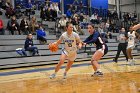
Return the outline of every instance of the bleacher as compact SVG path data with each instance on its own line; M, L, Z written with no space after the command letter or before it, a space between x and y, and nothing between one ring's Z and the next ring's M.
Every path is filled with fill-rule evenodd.
M54 53L49 51L48 47L48 43L56 41L57 40L55 35L49 35L47 36L48 42L47 44L43 45L36 39L36 36L34 36L34 42L35 46L37 46L41 55L42 56L32 56L28 55L27 57L18 55L15 50L18 48L22 48L24 47L24 43L26 36L24 35L1 35L0 38L0 69L9 68L19 67L30 66L40 65L55 64L59 61L59 59L61 52L62 44L60 44L59 48L60 48L58 52L54 52ZM95 47L92 45L87 45L86 48L84 46L82 49L78 50L78 55L76 61L77 62L85 61L90 60L91 56L94 52L95 51ZM107 44L109 48L109 52L102 58L111 58L115 56L116 55L117 47L118 44L115 39L109 39ZM137 50L134 50L133 53L134 55L138 55ZM87 36L80 36L83 41ZM114 38L117 34L113 34ZM122 53L121 56L123 56Z
M57 40L57 34L54 28L55 28L56 23L54 22L45 21L41 23L44 25L47 35L47 40L48 38L47 44L43 45L37 40L36 36L33 37L35 46L37 46L41 55L42 56L30 56L30 54L31 53L27 52L28 56L27 57L18 55L16 52L16 49L19 48L23 48L26 37L25 35L9 35L9 31L5 30L5 35L0 35L0 69L2 69L18 67L32 66L39 65L55 64L58 63L60 56L61 52L62 44L58 47L60 48L58 52L54 53L50 52L48 48L48 43L53 42ZM86 48L84 46L82 49L78 50L78 55L76 61L77 62L87 61L91 60L91 57L95 50L95 47L92 45L87 45ZM113 33L113 39L109 39L107 44L109 47L109 52L102 58L112 58L116 55L117 49L118 42L117 44L115 37L119 34L117 33ZM83 41L89 34L87 30L86 32L86 29L81 29L84 31L85 35L81 35L80 37ZM6 29L6 25L9 19L6 19L3 12L3 16L0 18L4 19L4 25ZM37 19L37 21L39 21L41 20L38 15L40 13L38 12L36 13ZM137 50L134 50L133 53L134 55L138 55ZM21 19L18 19L18 21L19 23ZM121 54L120 56L125 56Z

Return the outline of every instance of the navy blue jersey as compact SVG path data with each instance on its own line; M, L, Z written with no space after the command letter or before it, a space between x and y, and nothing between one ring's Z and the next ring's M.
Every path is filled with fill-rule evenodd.
M96 46L97 51L98 49L102 49L102 48L104 44L107 48L107 46L104 42L100 36L100 33L96 31L95 32L84 40L84 43L89 44L95 44Z

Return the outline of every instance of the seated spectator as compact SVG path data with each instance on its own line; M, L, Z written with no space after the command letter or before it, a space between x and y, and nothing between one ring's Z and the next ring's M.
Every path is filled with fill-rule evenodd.
M30 28L31 34L36 34L36 32L35 32L38 28L39 26L36 20L36 18L37 17L33 16L30 22Z
M109 27L110 25L108 20L105 24L105 29L106 27L107 32L110 31Z
M5 4L6 8L9 8L11 6L10 2L6 2Z
M108 43L108 37L106 33L104 32L105 33L101 33L101 36L104 42L107 43Z
M102 26L100 24L100 28L99 26L98 30L100 34L104 33L104 30Z
M20 34L21 34L19 29L19 25L17 21L15 16L11 16L13 17L8 21L7 25L7 29L10 31L13 36L17 30L20 36Z
M112 39L113 36L112 36L111 32L108 32L107 34L109 39Z
M6 18L9 18L14 15L15 15L15 9L14 11L12 4L10 7L6 8L6 13L4 14L8 17Z
M66 13L66 16L69 18L73 17L72 16L72 10L69 8Z
M27 20L25 16L21 21L20 26L20 28L22 32L24 35L28 35L29 33L29 25Z
M40 13L40 17L42 20L46 20L46 12L45 8L42 7Z
M79 21L82 22L83 22L84 18L84 17L83 13L80 13L79 17Z
M26 39L24 47L25 51L29 51L32 52L32 56L33 56L37 53L39 55L38 49L35 45L34 47L33 41L33 37L32 34L28 34Z
M84 35L84 32L82 31L80 25L79 27L79 22L78 17L75 17L72 21L74 27L74 31L76 31L77 33L77 30L80 35Z
M46 11L46 17L47 21L51 21L54 20L52 13L52 9L50 8L49 7Z
M42 26L41 25L37 31L36 29L37 35L37 39L44 43L44 44L47 43L46 35L45 31L44 31Z
M58 27L64 31L66 31L66 25L67 21L65 15L63 15L59 21Z
M99 24L98 16L99 15L95 13L95 14L92 15L90 19L90 22L93 24Z
M58 16L58 12L60 12L60 10L58 4L59 3L55 3L54 9L55 9L57 13L57 18Z
M50 6L50 7L52 14L52 21L55 21L57 16L57 11L55 5L56 7L55 3L52 3Z
M3 27L3 22L0 18L0 35L4 35L4 27L3 29L4 25Z

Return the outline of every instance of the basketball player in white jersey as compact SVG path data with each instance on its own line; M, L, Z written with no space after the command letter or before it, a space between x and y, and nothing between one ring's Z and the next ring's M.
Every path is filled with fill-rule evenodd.
M64 48L62 49L62 53L60 57L60 61L55 68L55 72L51 75L50 74L50 79L52 79L56 77L56 75L60 68L63 63L64 63L65 59L68 59L68 61L63 77L65 79L67 75L68 70L70 69L73 63L76 58L77 54L77 45L78 43L78 48L81 48L82 46L82 41L80 39L79 35L77 33L73 32L73 27L72 23L67 22L66 27L66 29L67 31L63 33L60 37L58 41L54 42L57 46L58 45L63 41L64 41Z
M131 65L134 64L134 60L135 61L132 54L132 51L135 46L135 41L136 37L140 37L139 36L137 32L133 30L133 27L130 27L130 32L128 32L128 40L127 53L129 65L130 63Z

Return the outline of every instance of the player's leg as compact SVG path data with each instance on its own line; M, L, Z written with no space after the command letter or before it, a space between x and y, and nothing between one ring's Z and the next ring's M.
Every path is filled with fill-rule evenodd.
M133 59L132 50L131 48L130 51L130 59Z
M59 70L61 66L64 62L67 56L65 54L61 54L59 63L57 65L55 68L55 72L51 75L50 76L51 79L56 77L56 75Z
M128 61L127 50L127 44L124 44L124 46L122 46L122 51L125 56L127 61Z
M56 74L59 70L61 66L64 62L67 56L64 54L63 53L60 57L60 61L55 68L55 72Z
M103 74L100 69L100 64L99 66L98 60L100 60L104 54L104 53L99 50L97 50L92 57L92 58L91 62L93 67L95 71L95 73L93 74L100 76L104 75Z
M133 48L132 48L130 52L130 58L132 62L131 64L134 65L135 63L133 62L137 62L136 61L133 56L132 54Z
M132 57L133 59L131 52L133 51L131 50L133 49L129 48L127 50L128 62L128 64L132 65Z
M112 60L117 63L118 58L122 49L121 43L120 45L119 43L117 53L115 58Z
M75 54L72 54L72 56L68 56L68 61L64 74L64 80L66 78L67 74L67 73L70 69L73 64L75 59L76 59L77 53L73 53Z

